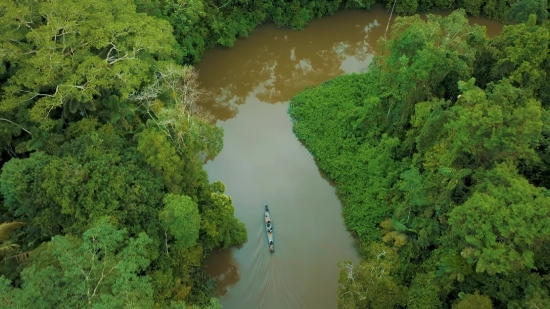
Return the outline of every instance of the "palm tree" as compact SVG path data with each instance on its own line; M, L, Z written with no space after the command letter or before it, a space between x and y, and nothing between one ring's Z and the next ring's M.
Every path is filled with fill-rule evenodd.
M15 252L19 247L19 245L11 242L8 240L12 232L17 229L23 226L25 224L22 222L5 222L0 224L0 258L4 257L5 260L8 259L8 254ZM28 256L29 252L22 253L10 256L9 258L14 258L19 261L26 259Z
M389 218L379 223L382 228L382 234L384 235L381 239L385 242L392 242L393 240L395 246L400 247L406 244L409 238L407 234L419 234L416 230L409 228L402 223L394 219Z

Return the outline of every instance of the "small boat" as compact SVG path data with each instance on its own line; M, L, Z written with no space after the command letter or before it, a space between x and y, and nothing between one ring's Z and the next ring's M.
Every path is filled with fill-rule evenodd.
M267 237L268 239L270 252L274 252L273 230L273 225L267 203L265 205L265 217L264 215L266 229Z

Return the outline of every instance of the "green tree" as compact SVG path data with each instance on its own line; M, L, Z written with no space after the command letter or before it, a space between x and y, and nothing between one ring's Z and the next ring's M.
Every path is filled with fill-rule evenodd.
M160 219L162 223L175 238L176 240L175 247L182 249L187 249L194 245L199 236L199 231L201 219L199 213L196 203L190 198L186 196L169 194L163 198L164 208L159 213Z
M9 242L10 235L17 229L23 226L25 224L22 222L5 222L0 224L0 258L4 257L4 260L8 258L8 256L18 249L19 245L15 243ZM21 255L17 255L11 256L17 259L21 259L27 257L27 254L23 254Z
M538 18L538 23L540 24L548 18L547 5L547 1L533 0L522 0L514 4L506 14L506 17L511 21L519 23L523 23L527 22L531 14L536 14Z
M460 293L459 296L461 300L451 308L455 309L493 309L492 303L489 297L485 295L480 295L478 291L474 294L468 294Z
M44 190L40 189L45 179L42 172L47 165L52 161L52 157L42 152L31 153L30 158L22 159L12 159L3 165L0 175L0 188L4 201L4 205L10 215L28 223L25 227L27 230L26 242L31 243L47 239L60 233L60 224L70 219L65 215L63 215L58 207L53 207Z
M79 112L83 115L94 106L97 95L103 92L114 94L124 99L137 90L149 79L155 65L155 59L171 59L175 42L171 34L171 28L167 22L137 13L133 1L127 0L112 2L104 0L84 1L3 1L0 21L3 25L0 36L3 49L2 68L9 66L14 68L3 86L3 95L0 102L0 111L13 116L21 114L25 122L19 124L37 124L43 129L52 129L60 117L58 111L68 105L71 112Z
M234 209L231 198L225 194L225 185L220 182L216 182L211 185L210 201L208 205L202 207L201 216L201 232L205 236L200 238L204 243L205 248L211 249L217 247L227 248L231 246L243 243L247 241L247 232L244 224L234 217Z
M338 297L338 308L344 309L361 308L366 308L381 309L392 308L403 303L406 293L406 289L395 282L390 274L398 267L399 262L396 250L377 243L372 243L367 249L368 259L360 261L358 265L354 265L350 262L344 262L339 264L340 270Z
M384 60L384 65L377 68L379 90L377 94L382 100L382 106L386 119L386 128L388 132L404 135L403 127L408 127L415 104L436 97L444 99L449 99L458 95L453 89L457 81L471 76L476 53L476 47L483 44L485 40L485 34L479 25L470 26L463 10L458 10L445 17L428 14L428 21L424 22L419 16L407 18L397 18L392 28L392 37L389 41L381 40L381 48L390 52Z
M6 288L5 282L0 297L9 308L153 308L151 284L147 278L139 275L149 264L152 256L149 250L152 240L144 233L128 238L126 230L117 230L106 218L102 218L80 238L70 235L58 236L40 246L32 256L32 264L22 271L22 288Z
M51 209L60 209L61 213L71 218L69 222L59 222L65 232L80 233L87 229L91 220L92 222L103 215L108 214L135 233L144 229L148 230L157 224L150 219L156 217L161 204L162 194L162 181L154 175L135 148L131 147L122 139L112 134L108 134L100 131L86 136L82 136L62 146L58 158L54 158L42 171L44 180L40 187L44 190Z
M169 192L173 194L180 194L182 189L182 184L184 180L183 169L184 164L182 160L178 155L175 149L166 138L168 137L155 129L147 129L139 134L139 140L137 148L144 156L149 165L162 175L164 182L164 184Z
M486 272L490 274L509 272L526 268L531 269L535 268L533 246L537 240L550 238L550 219L547 215L549 199L545 189L534 187L524 178L518 175L516 170L508 164L501 164L477 177L484 179L478 183L476 192L463 204L453 209L449 215L449 222L452 228L453 235L461 239L464 247L461 255L471 263L476 264L476 272Z

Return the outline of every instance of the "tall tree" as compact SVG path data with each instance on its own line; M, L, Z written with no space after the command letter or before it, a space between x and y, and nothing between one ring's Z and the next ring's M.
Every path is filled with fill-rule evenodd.
M166 228L176 239L175 246L180 249L187 249L194 245L199 236L200 221L201 221L196 203L190 198L185 196L169 194L164 197L163 201L165 206L159 213L162 223Z
M69 111L85 115L88 111L99 107L97 101L99 94L108 93L125 99L149 80L157 60L171 59L175 42L168 23L137 12L133 1L125 0L113 2L104 0L26 1L10 1L1 3L0 22L3 26L0 32L0 43L3 51L0 68L8 74L4 79L3 94L0 100L0 111L22 126L36 126L49 131L59 122L61 109L68 106Z
M102 218L90 229L85 232L81 238L69 235L53 237L51 241L40 246L33 255L31 266L25 268L22 273L23 284L20 289L6 288L7 282L3 279L0 297L7 308L153 308L151 284L147 278L139 275L149 264L152 256L149 251L152 240L144 233L140 233L137 237L128 239L126 230L117 230L106 218Z

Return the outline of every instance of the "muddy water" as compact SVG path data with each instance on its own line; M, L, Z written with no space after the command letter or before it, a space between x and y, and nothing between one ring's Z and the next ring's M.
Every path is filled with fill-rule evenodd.
M302 32L280 29L270 24L260 26L248 39L237 41L232 49L218 48L208 51L197 68L200 73L202 85L214 93L215 99L205 104L214 114L225 131L223 151L205 166L211 181L221 180L227 185L226 193L232 197L237 217L245 223L249 233L249 240L243 247L213 253L207 264L207 271L218 280L220 299L225 309L272 308L336 308L339 270L336 263L346 260L357 260L352 238L345 229L341 215L341 206L333 188L318 169L312 157L294 136L290 119L287 113L289 99L307 86L314 85L340 74L364 71L376 52L376 40L384 35L390 13L380 8L367 11L345 11L314 21ZM274 225L275 253L269 253L263 222L263 202L269 202ZM482 19L474 20L489 26L491 34L500 32L501 25Z

